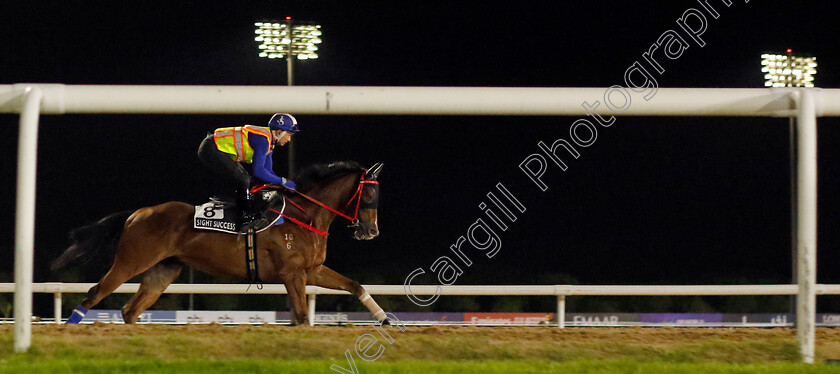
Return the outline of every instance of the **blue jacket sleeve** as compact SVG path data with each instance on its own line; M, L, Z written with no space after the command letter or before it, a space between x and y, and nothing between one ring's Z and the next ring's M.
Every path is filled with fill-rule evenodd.
M283 185L286 183L286 179L276 176L272 169L273 165L271 154L266 155L269 146L268 141L265 137L249 133L248 136L249 143L254 150L253 161L253 171L256 177L262 181L268 183Z

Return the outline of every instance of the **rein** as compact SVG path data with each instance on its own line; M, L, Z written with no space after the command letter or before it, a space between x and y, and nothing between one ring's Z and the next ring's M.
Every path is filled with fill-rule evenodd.
M310 224L308 224L292 217L291 217L273 209L270 210L279 214L290 221L319 235L324 236L328 236L329 234L327 231L319 229Z
M358 186L356 190L344 208L345 212L355 200L356 206L352 217L345 213L329 206L318 200L297 190L287 189L299 195L313 203L329 211L350 221L351 227L359 225L358 218L358 214L361 203L361 196L365 184L379 184L379 182L374 180L365 180L365 171L361 174ZM297 219L281 213L283 217L300 226L322 236L328 236L328 232L314 227L311 223L307 224ZM266 188L275 188L280 189L285 187L273 184L265 184L260 186L256 186L251 189L251 193L255 193ZM301 211L305 212L304 208L287 198L285 199L290 202ZM280 213L274 210L275 213Z

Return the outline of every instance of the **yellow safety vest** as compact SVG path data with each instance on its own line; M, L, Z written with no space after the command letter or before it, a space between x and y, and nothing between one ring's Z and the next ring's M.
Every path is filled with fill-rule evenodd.
M269 145L266 155L270 154L273 149L272 135L269 127L262 127L247 125L239 127L233 127L219 128L214 131L214 140L218 150L229 155L235 161L239 162L252 163L253 159L254 150L250 145L248 139L248 134L252 133L266 137Z

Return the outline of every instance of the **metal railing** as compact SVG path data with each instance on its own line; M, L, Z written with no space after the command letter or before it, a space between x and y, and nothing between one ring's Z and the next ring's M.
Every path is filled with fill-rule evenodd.
M581 116L583 100L604 97L605 103L613 89L627 90L623 87L534 88L512 87L356 87L338 86L281 87L261 86L133 86L41 84L24 83L0 86L0 113L20 113L20 125L15 228L15 305L15 352L25 352L31 344L31 311L33 274L37 137L40 114L90 113L177 114L231 114L272 113L281 102L285 111L301 114L342 115L390 114L411 115L555 115ZM840 89L798 88L758 89L740 88L658 88L656 100L637 101L631 108L629 95L624 107L611 110L613 116L730 116L785 117L793 119L791 156L793 245L797 278L797 333L804 362L813 362L816 312L817 186L817 117L840 116Z
M447 286L419 285L411 286L410 291L413 295L435 295L439 287L441 296L554 296L557 300L558 327L565 328L566 297L573 296L743 296L766 295L798 295L798 286L793 284L775 284L773 285L455 285ZM241 284L193 284L173 283L163 293L176 294L263 294L267 295L280 294L287 294L285 286L278 284L267 284L261 289ZM62 293L86 293L95 283L66 283L33 283L33 293L50 293L54 295L54 318L57 324L62 320ZM315 319L316 295L350 295L345 291L328 289L315 286L307 286L310 325ZM405 295L407 291L405 285L363 285L370 295ZM816 295L840 295L840 284L816 284ZM136 293L139 288L139 283L126 283L117 288L113 293ZM15 283L0 283L0 293L11 293L15 291Z

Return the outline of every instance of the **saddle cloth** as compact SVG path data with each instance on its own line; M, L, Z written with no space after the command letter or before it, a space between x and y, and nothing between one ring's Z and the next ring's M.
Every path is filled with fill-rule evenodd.
M213 198L209 202L195 206L194 223L194 229L209 230L234 234L238 234L242 232L237 222L242 212L234 203ZM254 222L256 232L261 232L273 226L283 223L282 213L285 207L285 198L277 191L259 191L255 197L258 208L263 206L261 214Z

